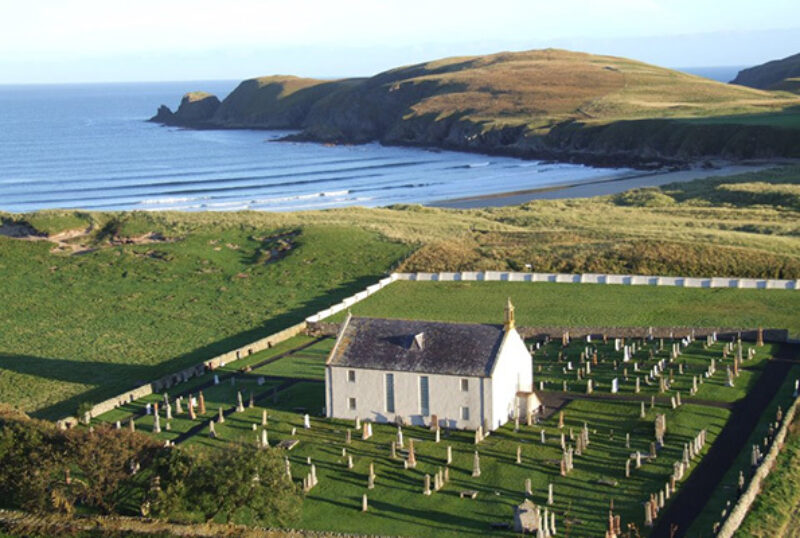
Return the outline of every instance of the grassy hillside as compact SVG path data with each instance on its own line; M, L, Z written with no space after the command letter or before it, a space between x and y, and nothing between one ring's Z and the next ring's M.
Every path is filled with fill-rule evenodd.
M0 399L49 419L73 412L82 401L99 401L124 389L230 349L298 321L377 280L395 266L405 270L524 269L527 263L535 270L800 278L800 167L644 189L601 198L531 202L522 206L479 210L449 210L411 206L374 209L357 208L297 213L111 213L45 212L27 215L1 215L6 232L11 222L26 222L53 236L68 230L90 230L87 236L59 236L61 243L9 238L0 233L0 295L5 299L0 319ZM794 326L800 296L796 292L762 294L668 291L663 309L646 288L643 296L585 298L582 290L571 298L558 296L566 288L558 288L551 306L541 312L554 322L581 323L589 311L600 317L618 310L619 324L659 324L686 323ZM691 309L681 306L699 300Z
M798 77L800 77L800 54L796 54L779 60L772 61L740 71L732 83L758 89L775 90L796 91L798 88L796 82ZM795 83L791 84L794 78Z
M330 81L289 76L270 76L251 79L243 82L223 101L210 120L213 124L228 127L252 127L280 129L285 128L299 128L313 105L319 100L329 94L346 89L358 83L358 79Z
M388 71L365 81L356 91L373 94L393 94L407 97L410 111L404 118L432 115L442 118L454 115L486 125L524 125L535 130L546 131L556 123L573 120L589 124L633 119L687 117L750 113L767 109L775 110L792 103L798 104L797 99L724 84L700 77L623 58L548 49L514 53L445 59Z
M625 164L646 167L657 164L693 161L705 158L800 157L800 129L782 120L755 125L747 119L752 115L779 114L800 104L800 97L787 92L770 92L726 84L624 58L548 49L443 59L382 72L370 78L327 81L286 76L265 77L244 81L214 110L209 108L206 117L186 119L185 126L302 129L294 138L330 142L359 143L378 140L385 143L445 147L481 152L602 164ZM684 120L723 116L730 119L723 123L702 125ZM165 109L153 120L168 123L180 120L181 110L174 117Z

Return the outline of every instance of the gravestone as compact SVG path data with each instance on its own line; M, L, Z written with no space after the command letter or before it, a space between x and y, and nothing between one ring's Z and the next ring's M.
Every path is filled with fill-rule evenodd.
M156 402L154 405L154 419L153 432L156 433L161 433L160 418L158 411L158 405Z
M415 455L414 440L410 438L409 443L408 456L407 458L408 468L415 468L417 463Z

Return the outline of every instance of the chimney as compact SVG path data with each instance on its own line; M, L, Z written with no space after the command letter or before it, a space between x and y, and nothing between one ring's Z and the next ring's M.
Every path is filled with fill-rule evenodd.
M421 351L424 347L424 334L425 333L422 332L415 334L413 340L413 347L415 347Z

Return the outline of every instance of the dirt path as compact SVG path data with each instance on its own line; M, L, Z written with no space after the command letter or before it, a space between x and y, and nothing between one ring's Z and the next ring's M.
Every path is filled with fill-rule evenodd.
M767 363L761 376L745 398L737 402L733 407L732 415L704 458L680 489L677 496L658 519L651 535L653 538L683 537L694 520L702 511L706 503L747 442L765 410L774 397L792 366L800 360L800 346L784 344L780 346L775 358ZM673 525L677 526L677 532L672 535L670 529Z

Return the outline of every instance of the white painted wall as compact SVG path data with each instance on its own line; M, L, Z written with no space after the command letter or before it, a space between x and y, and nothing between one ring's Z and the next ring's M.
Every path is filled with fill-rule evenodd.
M512 330L506 333L502 343L490 378L491 384L491 408L489 416L491 421L490 430L494 430L506 423L513 414L516 403L516 396L518 391L531 392L533 387L533 372L532 361L523 340L516 330Z
M461 429L474 429L481 424L481 414L486 401L481 392L481 378L367 369L328 365L326 369L326 416L344 419L353 419L357 417L377 422L395 422L397 415L414 425L430 425L431 415L437 415L440 425ZM429 416L420 415L419 377L426 374L429 379ZM385 377L386 373L394 373L395 413L389 413L386 409L386 386ZM461 406L469 407L469 420L461 420ZM348 382L348 370L355 370L356 382ZM468 391L461 391L461 379L468 379ZM356 398L356 410L349 409L349 398Z

